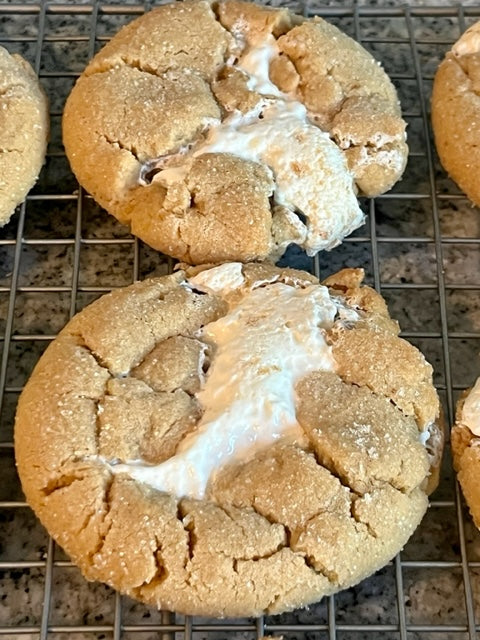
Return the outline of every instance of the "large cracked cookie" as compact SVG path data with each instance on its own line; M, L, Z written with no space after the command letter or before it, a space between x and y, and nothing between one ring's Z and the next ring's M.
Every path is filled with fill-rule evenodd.
M427 494L435 487L443 442L431 368L418 350L398 336L398 324L390 319L383 299L370 288L361 286L362 270L344 270L321 284L308 273L259 265L229 263L209 269L193 268L166 277L144 281L102 297L73 318L42 356L19 400L15 431L16 461L27 499L51 534L90 580L101 580L139 600L186 614L239 616L275 613L303 606L357 582L384 565L400 550L421 520L427 506Z
M49 123L47 99L31 66L19 55L10 55L6 49L0 47L0 227L7 223L14 212L16 206L22 202L35 182L45 158Z
M446 55L435 75L432 97L432 122L437 150L443 167L474 204L480 206L480 182L478 178L480 169L480 22L477 22L465 32Z
M90 62L67 100L63 123L65 149L78 180L98 202L148 244L165 253L193 264L231 260L247 261L278 258L290 243L297 243L311 255L333 247L364 221L356 197L357 191L372 197L389 189L401 177L407 158L405 130L395 89L377 61L354 41L321 19L307 20L282 9L273 9L230 0L214 3L189 1L161 6L124 27Z

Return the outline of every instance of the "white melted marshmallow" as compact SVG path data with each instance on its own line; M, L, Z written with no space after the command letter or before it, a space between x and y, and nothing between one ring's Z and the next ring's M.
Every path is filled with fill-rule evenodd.
M194 153L194 157L207 153L229 153L248 161L259 162L269 167L275 177L274 199L275 203L300 212L307 218L309 234L302 245L311 256L320 250L333 248L352 230L363 222L363 215L353 189L353 180L346 168L344 157L327 134L308 122L305 108L300 102L276 100L267 100L247 117L237 112L224 120L220 126L211 128L204 144ZM262 118L257 117L261 110Z
M304 240L297 243L311 255L315 255L319 250L330 249L338 245L343 238L363 223L364 215L360 208L356 197L353 177L348 168L343 154L327 133L310 123L306 109L303 104L280 91L269 79L269 67L271 59L279 53L274 37L270 35L265 43L255 47L248 47L235 65L248 76L247 87L265 97L246 115L236 110L221 122L210 126L205 141L193 149L179 166L168 167L157 173L154 180L167 187L186 178L193 159L208 153L230 154L245 160L262 164L271 170L275 183L273 197L275 204L285 206L290 212L299 211L307 220L307 229Z
M189 283L196 288L207 293L221 295L225 296L234 291L243 285L245 281L242 270L242 263L232 262L234 263L228 263L202 271L189 279Z
M469 393L464 402L461 412L461 423L469 428L471 432L477 436L480 436L480 378L478 378L474 386Z
M278 48L275 43L274 37L270 35L265 42L258 46L249 48L235 66L247 74L249 78L247 84L248 89L263 95L275 96L283 100L288 96L280 91L276 85L270 81L269 74L270 61L278 54Z
M198 337L213 347L214 357L203 386L196 396L204 411L196 430L185 438L173 457L158 465L148 465L140 460L111 466L113 473L127 473L136 480L179 497L204 498L208 482L228 463L250 460L257 452L279 441L304 443L305 436L295 417L295 385L305 375L316 370L334 371L335 365L331 350L324 339L324 330L332 326L339 308L325 286L310 285L303 289L276 282L263 288L249 289L244 287L241 298L232 303L227 315L204 326ZM191 287L226 296L239 284L239 266L223 265L200 273L188 280ZM358 319L358 314L350 310L349 319Z
M420 432L419 433L419 439L420 443L424 446L426 446L431 436L430 426L429 426L424 430Z

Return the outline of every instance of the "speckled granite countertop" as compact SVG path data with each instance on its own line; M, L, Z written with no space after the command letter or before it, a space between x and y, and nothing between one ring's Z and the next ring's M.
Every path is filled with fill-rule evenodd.
M109 288L128 284L134 279L167 272L169 261L134 239L117 223L79 191L61 147L60 117L66 94L91 55L91 2L49 3L43 14L37 1L18 3L0 0L0 44L36 62L51 102L52 129L48 161L26 205L24 218L18 214L0 234L0 308L5 384L0 426L0 636L11 638L57 638L168 638L167 630L148 626L168 622L177 624L175 638L212 638L258 638L265 623L266 634L282 632L285 638L336 638L344 640L400 638L433 640L474 638L474 626L480 624L480 537L462 508L458 519L455 488L448 449L440 483L424 521L398 559L361 584L306 610L255 621L236 621L240 628L223 631L214 621L193 620L193 627L180 616L167 618L160 613L117 595L104 585L87 583L58 548L49 548L48 536L24 502L14 467L12 441L13 419L18 393L50 337L59 331L71 314ZM334 251L320 255L317 264L292 248L282 262L328 274L344 266L364 266L368 281L379 287L407 337L423 350L435 369L435 378L448 418L452 419L452 402L480 371L480 212L469 204L443 172L433 150L427 116L433 72L446 50L466 26L480 17L480 6L473 1L462 4L417 2L405 10L394 2L360 2L355 14L350 3L311 1L308 9L328 12L332 21L358 39L383 63L398 88L408 127L411 156L404 178L388 195L363 204L370 217L366 225ZM112 12L111 2L101 2L97 20L95 48L129 19L136 6L129 0ZM36 46L39 34L44 36L40 55ZM286 3L297 10L295 1ZM17 228L24 219L23 232Z

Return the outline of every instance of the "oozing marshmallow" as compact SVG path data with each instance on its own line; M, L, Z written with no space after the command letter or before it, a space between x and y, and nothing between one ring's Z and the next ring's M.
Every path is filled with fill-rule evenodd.
M219 126L211 128L204 144L194 152L194 157L207 153L231 153L248 161L258 162L268 166L274 175L275 183L273 196L275 203L293 211L299 211L307 220L307 236L301 245L310 256L323 249L330 249L339 244L344 237L363 222L363 213L360 208L353 187L353 179L347 168L344 156L327 134L308 122L305 108L300 102L266 99L255 111L246 115L235 113L224 120Z
M266 96L274 96L283 100L288 99L287 95L279 90L277 86L269 80L269 69L271 60L278 54L278 49L273 36L269 36L265 42L258 46L248 48L245 53L241 56L238 62L235 66L249 76L247 87L251 90Z
M310 255L315 255L319 250L330 249L338 245L343 238L363 223L364 215L360 208L356 197L353 177L348 168L344 156L328 134L309 122L306 108L303 104L280 91L269 79L269 62L278 52L274 37L270 35L267 42L256 47L247 48L235 66L248 76L247 87L265 96L253 110L245 114L237 111L228 116L220 123L210 125L205 141L183 156L175 158L175 166L167 167L157 173L154 179L168 188L173 182L185 180L193 159L208 153L220 153L231 154L246 160L263 164L271 170L275 183L273 195L274 202L306 217L306 232L299 244Z
M245 280L242 271L242 264L237 262L223 264L221 266L201 271L188 281L190 285L206 293L215 294L220 295L224 297L230 293L238 289L244 284Z
M224 317L203 327L198 337L212 347L213 359L204 384L197 397L204 413L195 431L186 437L173 457L158 465L149 465L139 460L111 466L113 473L127 473L133 478L160 490L182 497L203 498L209 482L226 464L249 460L260 450L281 440L302 443L306 438L295 416L295 385L305 375L315 370L334 371L335 365L331 350L324 339L324 330L331 327L341 306L330 295L326 287L319 285L297 288L278 282L254 289L243 287L239 296L230 297L233 290L241 288L245 280L240 281L241 265L223 265L200 273L188 281L193 288L216 293L230 300L230 310ZM348 314L350 322L359 316L351 308Z

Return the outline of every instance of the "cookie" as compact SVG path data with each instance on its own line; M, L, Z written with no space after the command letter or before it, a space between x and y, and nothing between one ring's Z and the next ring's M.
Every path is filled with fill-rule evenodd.
M431 106L432 114L432 122L436 147L443 167L474 204L480 206L480 187L478 176L480 169L480 22L477 22L464 33L447 54L437 70L434 80Z
M35 182L45 158L47 139L49 127L48 103L45 95L31 66L20 55L10 55L6 49L0 47L0 226L5 225L13 214L16 206L22 202Z
M362 270L344 270L320 285L316 278L304 272L258 264L229 263L211 268L195 268L135 284L102 297L74 317L44 353L20 397L15 426L16 459L25 495L46 528L90 580L100 580L138 600L181 613L214 616L249 616L295 609L356 583L387 563L407 541L427 509L427 493L434 488L443 444L431 368L417 349L399 337L397 323L390 319L383 299L370 288L361 286Z
M215 3L187 1L159 7L127 25L94 57L79 79L67 101L63 121L63 135L66 152L78 180L102 206L149 245L169 255L194 264L277 259L292 242L305 249L310 256L336 245L363 222L364 217L357 200L357 191L372 197L390 188L403 173L407 156L405 132L395 89L379 64L357 43L320 18L308 20L282 9L273 9L230 0Z
M480 528L480 401L480 377L471 389L467 390L457 404L456 421L451 433L451 445L454 465L460 485L476 526Z

